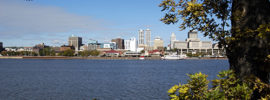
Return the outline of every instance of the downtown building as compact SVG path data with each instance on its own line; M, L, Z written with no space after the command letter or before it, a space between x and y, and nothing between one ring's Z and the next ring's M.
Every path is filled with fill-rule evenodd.
M95 43L88 43L87 50L89 50L90 51L99 49L101 46L100 47L101 44L97 42Z
M150 29L146 29L145 32L145 43L146 41L145 45L148 47L152 46L151 45L151 30Z
M4 43L0 42L0 53L3 49L3 44Z
M125 49L124 43L124 39L118 38L114 39L112 39L111 42L115 42L117 46L116 45L117 49Z
M172 32L170 39L170 49L173 49L174 47L174 43L176 40L176 36L174 32Z
M217 44L214 44L210 41L201 41L198 37L198 32L196 31L190 31L192 32L188 32L188 38L184 41L182 41L176 40L176 37L174 33L172 33L171 38L171 43L173 44L170 44L171 49L177 49L181 50L181 54L184 53L189 53L196 54L198 52L205 53L211 55L218 55L222 54L222 55L224 54L224 50L221 48L217 48Z
M135 37L132 37L132 38L128 40L124 40L124 42L125 50L133 52L137 52L137 41Z
M144 30L140 29L138 35L138 46L140 47L144 47L144 43L145 45L144 40Z
M70 37L69 37L68 41L68 45L71 46L73 46L75 49L75 51L79 51L81 46L82 46L82 38L80 37L72 36Z
M100 45L99 49L106 49L104 50L109 49L115 49L113 50L117 49L117 46L115 42L111 42L107 43L100 43Z
M146 51L151 50L152 50L151 43L152 42L151 39L151 30L149 29L144 30L140 29L138 32L138 45L137 52L139 52L143 50L148 50Z
M156 49L160 50L163 50L164 46L164 42L160 37L156 37L154 40L154 47L153 45L154 50L158 50Z

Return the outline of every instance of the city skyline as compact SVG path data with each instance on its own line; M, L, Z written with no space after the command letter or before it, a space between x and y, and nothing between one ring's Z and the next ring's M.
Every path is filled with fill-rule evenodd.
M131 37L138 37L137 33L139 29L151 29L152 41L156 35L162 37L164 41L164 45L168 45L170 41L170 33L173 32L177 35L177 40L184 40L189 30L179 31L178 25L166 25L159 20L163 15L160 8L158 7L159 1L145 1L141 0L128 2L124 0L120 0L101 2L103 1L95 0L91 1L83 0L79 2L75 0L65 1L67 2L48 0L44 1L36 0L29 2L22 0L0 0L0 23L0 40L4 45L5 47L14 46L32 46L39 43L45 43L54 46L59 46L63 44L68 44L65 39L73 34L76 36L82 37L86 39L93 38L102 42L109 41L114 38L119 38L128 39ZM210 40L206 37L204 39L201 33L199 37L206 40ZM141 5L139 7L135 5Z

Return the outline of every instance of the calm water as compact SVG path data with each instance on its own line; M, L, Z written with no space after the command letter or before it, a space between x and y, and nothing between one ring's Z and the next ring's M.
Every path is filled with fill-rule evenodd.
M175 61L153 60L147 60L143 61L137 60L41 60L11 59L0 59L0 99L3 100L73 100L91 100L96 97L100 100L164 100L168 99L167 92L168 89L175 84L181 83L185 83L187 78L186 74L189 73L202 72L208 74L208 79L216 78L216 75L219 71L228 69L229 64L227 60L181 60Z

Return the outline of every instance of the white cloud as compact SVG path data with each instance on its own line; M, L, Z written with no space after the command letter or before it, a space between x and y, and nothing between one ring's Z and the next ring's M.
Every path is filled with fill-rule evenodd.
M37 5L29 3L12 1L6 0L0 0L0 33L1 37L14 37L14 35L22 36L29 35L52 34L70 32L74 31L74 30L87 32L101 30L107 30L104 26L104 21L99 20L92 18L89 16L82 16L70 13L58 7L47 6Z

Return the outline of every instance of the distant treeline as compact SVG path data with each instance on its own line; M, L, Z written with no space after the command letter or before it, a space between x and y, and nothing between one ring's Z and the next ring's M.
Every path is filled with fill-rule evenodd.
M80 51L77 53L75 53L75 51L71 49L63 51L57 52L51 48L43 48L45 49L40 49L37 54L37 52L29 51L3 51L2 50L1 55L6 56L85 56L83 57L92 56L97 56L101 53L100 52L96 50L88 51Z

